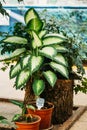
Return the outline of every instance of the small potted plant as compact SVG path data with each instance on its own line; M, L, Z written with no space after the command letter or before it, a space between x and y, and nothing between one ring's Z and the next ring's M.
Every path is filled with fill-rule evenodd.
M15 114L13 118L12 117L12 122L16 123L15 124L15 126L16 130L26 129L27 130L39 130L39 127L41 119L40 116L32 114L26 114L26 108L24 104L22 104L24 103L19 101L13 100L11 100L9 101L16 105L20 107L22 109L22 113L20 114ZM3 116L0 116L0 123L7 124L11 125L11 122L7 121L9 120ZM33 105L32 108L33 109L34 109Z
M30 104L27 105L27 109L28 113L36 115L39 115L41 117L40 128L41 130L45 129L44 130L49 128L50 130L53 126L51 121L52 115L52 114L54 107L53 103L49 102L45 102L44 104L44 99L43 98L39 98L36 100L36 104L35 102L33 102ZM32 103L32 106L34 106L35 109L31 109L33 108L29 106L31 106L31 105Z
M62 54L63 52L67 52L67 50L63 45L67 40L67 38L59 34L55 33L51 33L44 29L45 25L44 21L40 18L37 12L32 8L30 8L25 14L24 16L25 24L23 27L23 35L21 36L16 33L15 34L17 35L11 35L6 37L0 42L2 46L1 55L3 52L10 52L8 56L4 57L4 56L0 58L0 62L4 62L4 65L8 66L11 65L10 70L10 79L15 78L15 85L14 85L16 89L25 89L25 93L24 104L30 104L31 101L35 100L41 95L43 91L47 89L46 84L50 84L48 85L52 87L50 88L54 88L55 84L57 80L57 73L59 73L65 77L66 78L68 78L68 66L67 61ZM52 112L51 110L51 114L52 116Z

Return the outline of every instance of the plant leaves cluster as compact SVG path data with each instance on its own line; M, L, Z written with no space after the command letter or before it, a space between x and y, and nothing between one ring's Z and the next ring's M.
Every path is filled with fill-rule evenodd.
M31 20L30 20L30 24L26 19L27 23L26 26L22 25L22 23L16 23L14 27L13 34L14 36L18 36L24 38L26 38L29 44L16 44L2 43L1 45L2 47L1 54L5 54L6 52L6 51L10 53L14 52L16 49L25 48L26 48L26 50L36 49L37 48L41 49L41 43L40 39L41 39L44 41L44 45L48 46L49 41L46 41L45 43L44 36L50 33L50 37L54 32L54 34L57 33L57 35L61 34L66 37L67 40L65 40L59 44L52 44L50 42L51 47L56 48L58 57L56 55L54 59L52 59L50 54L49 56L45 51L46 55L43 61L45 63L45 67L40 66L39 65L41 73L43 71L43 76L36 70L39 70L38 69L30 67L32 65L29 65L30 69L34 69L32 71L35 75L37 78L37 75L39 75L42 81L44 75L44 77L50 84L53 88L55 81L56 83L56 77L52 79L52 82L50 79L48 73L49 72L50 76L52 74L49 70L55 71L57 78L64 78L65 75L62 72L62 75L60 69L56 72L54 67L54 70L52 70L53 68L52 67L53 63L50 64L50 67L48 63L52 60L56 61L60 64L64 66L67 66L68 70L68 77L72 79L75 79L76 77L76 72L74 76L73 73L72 67L74 64L77 68L77 73L81 74L82 77L85 72L83 66L83 60L86 59L86 40L85 36L86 32L85 23L86 19L85 12L76 10L77 11L68 11L62 10L53 16L52 17L50 12L50 14L45 9L42 13L42 15L40 11L39 15L35 12L32 18L35 16L35 19ZM5 61L5 66L1 68L4 70L5 70L10 63L15 61L16 60L22 61L21 62L21 66L19 70L17 72L18 75L20 69L22 69L21 67L26 68L28 65L29 58L30 58L31 60L30 55L27 54L24 59L24 61L22 58L14 57L14 59ZM35 28L33 25L37 26L36 22L37 23L40 23L41 20L43 22L41 22L40 26L38 26L34 32L31 32L33 26L33 30ZM44 55L44 48L43 50L37 51L41 56ZM39 40L38 38L36 34L35 35L36 31L39 35ZM42 90L39 90L40 93L41 91L45 89L44 84ZM48 67L49 69L47 73L44 73L45 70L46 72ZM30 15L29 13L29 17L27 14L27 18L30 19ZM43 18L43 20L40 19L40 16ZM42 31L37 29L39 28L40 29L41 27ZM38 39L38 44L35 41ZM33 53L35 56L35 52L34 50ZM12 78L16 77L17 76L12 76ZM31 45L31 43L32 39L33 41ZM29 64L30 64L33 62L31 61ZM37 53L36 53L37 56L39 54ZM24 85L27 83L25 81L25 83ZM16 87L17 89L20 87ZM33 58L34 59L36 57L33 57ZM35 73L38 72L38 74L37 74ZM28 79L24 80L27 81ZM20 88L24 88L24 86L23 87ZM36 19L38 19L39 17L39 20ZM61 53L62 55L59 54ZM78 26L77 24L78 22Z
M10 78L15 78L15 85L16 89L20 89L25 88L26 84L29 80L32 80L32 88L34 92L35 95L38 96L44 91L45 87L45 81L47 81L50 85L50 86L54 87L55 84L57 79L57 73L61 74L63 77L68 78L68 68L67 57L66 59L63 55L67 52L67 50L64 46L65 43L66 45L67 39L67 38L57 33L48 33L46 29L45 30L45 25L44 21L40 18L39 14L33 8L29 8L31 9L28 9L24 16L25 24L24 26L21 26L17 23L15 27L15 29L13 35L8 36L5 38L1 40L1 43L5 45L6 44L12 47L11 51L10 49L10 54L6 57L3 56L0 60L0 61L5 63L9 65L12 61L13 63L12 67L11 65L10 74ZM21 32L23 28L23 31L22 33L20 33L20 29L21 27ZM60 49L61 47L62 49L62 50ZM57 49L59 48L60 50Z
M31 114L27 114L27 108L34 110L35 110L35 107L32 105L28 105L26 106L23 102L15 100L14 100L10 99L12 100L8 100L15 105L16 105L20 108L21 108L22 111L19 115L19 113L14 115L10 123L10 121L8 121L8 119L6 117L2 116L0 116L0 122L1 124L5 124L10 125L11 123L12 122L22 122L20 121L29 122L33 122L37 120L37 118L32 116Z

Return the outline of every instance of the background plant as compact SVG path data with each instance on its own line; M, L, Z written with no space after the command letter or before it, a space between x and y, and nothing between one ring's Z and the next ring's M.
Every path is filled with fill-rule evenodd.
M57 10L59 11L58 12L52 15L48 12L47 14L47 10L45 10L42 12L46 15L43 15L46 20L47 24L46 28L50 31L54 32L58 32L58 33L62 34L67 37L68 41L68 44L65 44L66 48L68 48L68 52L66 56L69 60L68 62L69 64L70 69L69 72L73 71L72 70L72 66L75 65L77 68L77 73L80 74L79 77L74 75L74 80L75 79L81 78L75 84L74 89L76 93L80 91L86 93L87 91L87 80L85 76L83 76L85 72L83 67L83 63L84 59L86 62L87 50L87 37L86 39L87 31L87 27L86 29L87 23L87 14L86 16L87 11L84 9L66 9L61 8ZM70 74L70 77L72 80L73 76L73 75ZM49 16L50 14L50 18Z

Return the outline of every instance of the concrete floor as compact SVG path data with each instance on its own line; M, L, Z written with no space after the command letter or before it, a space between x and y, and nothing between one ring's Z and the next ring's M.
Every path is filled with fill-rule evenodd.
M82 130L80 129L84 130L87 130L87 111L85 111L82 115L74 124L69 130Z

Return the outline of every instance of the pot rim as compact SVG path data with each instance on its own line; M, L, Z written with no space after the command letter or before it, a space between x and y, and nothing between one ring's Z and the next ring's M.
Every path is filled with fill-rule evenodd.
M24 124L23 125L36 124L36 123L41 121L41 117L37 115L33 114L31 114L33 117L37 117L38 119L37 120L33 122L30 122L26 123L28 122L24 122L18 121L20 122L16 121L15 124L18 125L18 124L20 125ZM29 115L30 115L30 114L26 114Z
M49 111L50 109L54 109L54 104L48 101L45 102L51 105L51 107L50 108L44 109L39 109L41 110L35 109L35 111ZM33 101L28 104L35 104L35 101ZM30 109L30 108L26 108L29 109ZM31 109L31 110L32 110L33 109Z

